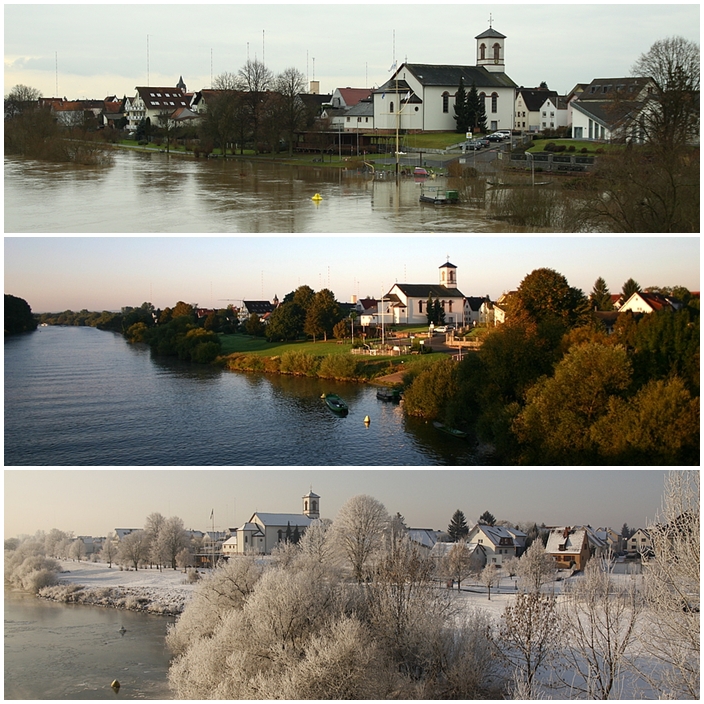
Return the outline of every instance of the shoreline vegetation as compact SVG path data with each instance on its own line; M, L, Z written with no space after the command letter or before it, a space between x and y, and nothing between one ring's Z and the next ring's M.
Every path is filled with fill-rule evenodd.
M345 317L332 292L303 286L287 295L264 324L255 313L242 322L233 308L207 311L182 302L158 312L148 303L116 313L65 313L38 317L40 324L90 325L122 334L132 343L147 343L154 354L202 364L215 364L227 370L289 375L361 383L380 383L403 389L403 413L468 433L468 441L490 447L497 464L540 465L699 465L700 328L699 298L683 287L651 287L649 296L660 296L657 313L613 312L612 296L602 278L588 297L553 269L541 268L529 273L503 304L507 321L499 326L473 329L469 334L482 343L455 361L443 346L429 355L421 341L423 327L386 329L387 341L398 350L383 349L371 327L363 344L375 355L353 354L350 317ZM641 290L639 284L630 278L623 286L622 303ZM392 335L407 335L408 346Z

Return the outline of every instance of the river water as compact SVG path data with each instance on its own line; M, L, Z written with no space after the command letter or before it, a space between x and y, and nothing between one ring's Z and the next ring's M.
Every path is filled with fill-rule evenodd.
M94 700L99 699L170 699L167 681L169 654L164 641L169 618L114 609L60 604L39 599L31 595L9 591L6 587L4 603L4 699ZM122 684L118 693L114 692L110 685L115 678ZM123 636L119 631L123 626L126 630Z
M402 407L377 400L375 386L284 376L240 373L153 357L146 346L128 344L121 335L92 328L56 326L5 339L4 370L5 465L156 466L290 466L388 466L479 465L471 444L438 432L431 424L403 416ZM337 393L346 400L351 410L346 418L334 415L319 397L326 392ZM368 415L371 421L367 427L363 419Z
M148 232L309 233L507 232L507 224L486 218L485 211L466 204L439 206L419 203L421 184L412 178L402 179L397 186L394 180L378 180L346 171L233 159L200 159L116 150L111 167L90 167L40 162L12 156L5 158L4 183L4 224L6 233L144 233ZM432 184L447 187L447 179L438 179ZM310 199L318 192L323 198L318 204Z

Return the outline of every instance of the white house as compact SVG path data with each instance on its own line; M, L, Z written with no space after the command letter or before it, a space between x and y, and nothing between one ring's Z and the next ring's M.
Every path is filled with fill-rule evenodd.
M550 91L544 82L540 87L531 89L520 87L516 92L516 96L514 116L514 128L518 130L533 132L538 132L541 128L541 109L547 98L551 97L556 99L557 95L556 91Z
M467 536L467 544L480 546L484 550L486 557L486 564L501 566L505 560L520 555L525 545L526 534L519 530L502 526L492 526L478 522L469 532Z
M586 86L576 99L570 101L572 116L572 138L577 139L601 141L609 141L629 135L635 120L646 106L655 89L655 85L651 78L628 78L618 78L596 79ZM636 140L641 139L635 134Z
M513 129L516 85L505 72L504 53L504 35L491 28L476 37L476 65L439 65L412 63L403 63L388 81L373 93L375 129L392 130L453 131L456 127L454 108L454 99L462 78L466 91L470 90L473 83L484 102L488 129Z
M555 96L548 96L540 107L540 129L556 129L560 127L567 127L568 123L568 105L564 96L553 95Z
M651 535L647 530L640 528L626 541L626 551L630 554L636 554L651 553L653 549L653 544Z
M126 101L125 114L128 120L127 129L135 132L141 120L148 118L157 126L159 116L167 114L171 116L180 108L190 108L191 97L186 93L186 87L181 78L177 87L136 87L137 94L132 98Z
M651 313L663 310L668 310L675 311L682 307L682 303L678 300L659 293L635 292L631 296L619 309L619 313L629 312L636 313Z
M457 287L456 266L448 262L439 267L440 275L440 284L395 284L378 304L383 307L382 314L386 323L405 324L423 324L427 322L427 306L429 298L433 300L439 300L445 315L445 322L461 326L466 325L468 320L467 304L464 296Z

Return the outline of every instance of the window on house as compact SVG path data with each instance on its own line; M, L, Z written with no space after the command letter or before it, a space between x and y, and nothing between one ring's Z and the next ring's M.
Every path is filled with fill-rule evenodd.
M451 314L452 312L452 301L449 301L448 304L448 310Z
M546 117L546 113L544 110L542 113L542 117Z
M369 117L365 118L365 123L368 123L368 119L370 118L367 118Z
M492 93L491 100L491 111L492 113L496 113L497 111L498 95L497 93Z
M394 101L390 102L390 113L394 113Z
M442 112L444 113L448 113L449 111L449 94L446 90L442 95Z
M419 313L421 313L423 312L422 307L423 309L423 301L419 301L418 303L418 307Z
M550 116L552 119L555 115L555 113L551 111Z
M493 46L493 57L494 63L499 63L500 61L500 44L496 42Z

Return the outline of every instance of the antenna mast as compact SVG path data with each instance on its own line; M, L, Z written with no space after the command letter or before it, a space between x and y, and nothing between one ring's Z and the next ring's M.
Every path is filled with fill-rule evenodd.
M59 53L55 52L55 94L57 98L59 97L58 90L58 54Z
M151 85L150 84L150 70L149 59L150 61L149 52L149 34L146 35L147 41L147 86Z

